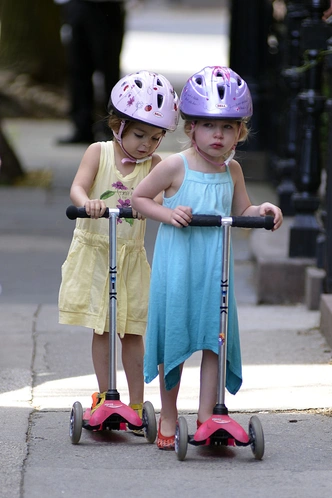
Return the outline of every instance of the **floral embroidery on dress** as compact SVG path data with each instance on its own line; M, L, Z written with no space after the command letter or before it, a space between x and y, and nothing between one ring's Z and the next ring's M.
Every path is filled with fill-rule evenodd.
M113 182L112 186L114 190L108 190L101 194L100 199L104 200L118 194L118 198L116 208L131 208L131 191L120 181L118 181L114 183ZM135 220L131 218L117 218L117 223L122 223L124 220L132 226Z

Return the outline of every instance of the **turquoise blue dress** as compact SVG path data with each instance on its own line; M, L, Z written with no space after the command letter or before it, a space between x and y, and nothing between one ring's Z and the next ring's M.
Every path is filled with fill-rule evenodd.
M220 329L221 267L223 229L216 227L194 227L178 228L165 224L160 224L156 240L152 268L147 328L145 345L144 374L145 382L149 384L158 374L158 364L164 364L166 390L172 389L180 381L180 364L190 357L194 352L207 349L218 354L218 337ZM183 183L175 195L164 199L162 204L172 209L180 205L191 206L193 214L216 214L230 217L234 186L228 167L221 173L204 173L191 170L184 155L180 154L183 158L185 171ZM230 275L226 381L227 390L234 395L239 389L242 382L242 368L236 303L234 294L233 257L231 256Z

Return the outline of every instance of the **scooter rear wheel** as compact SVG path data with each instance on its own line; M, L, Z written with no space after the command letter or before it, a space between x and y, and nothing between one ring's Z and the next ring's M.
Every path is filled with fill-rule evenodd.
M249 423L249 435L251 443L250 444L252 451L254 455L257 460L261 460L263 458L265 446L264 439L264 435L261 423L257 416L251 416Z
M143 405L143 410L142 417L144 426L143 431L146 439L150 444L154 443L157 435L157 426L155 412L154 408L151 402L145 401Z
M81 436L82 431L83 419L83 410L82 406L80 402L76 401L73 405L71 412L70 419L70 423L69 434L72 444L78 444L79 441Z
M186 420L184 417L180 416L177 421L176 425L175 436L175 451L177 455L178 460L183 461L186 457L188 445L188 428Z

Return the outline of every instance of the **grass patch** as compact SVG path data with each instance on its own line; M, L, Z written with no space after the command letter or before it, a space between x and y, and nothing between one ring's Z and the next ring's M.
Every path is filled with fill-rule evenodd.
M50 188L52 184L53 176L52 172L49 170L32 170L27 172L21 177L15 180L14 186L21 187L47 188Z

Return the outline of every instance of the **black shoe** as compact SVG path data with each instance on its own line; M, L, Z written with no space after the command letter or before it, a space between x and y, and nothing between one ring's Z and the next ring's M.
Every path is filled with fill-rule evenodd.
M61 138L57 140L57 144L60 145L83 144L90 144L94 142L94 138L92 134L84 135L86 134L81 134L76 132L72 135L67 137Z

